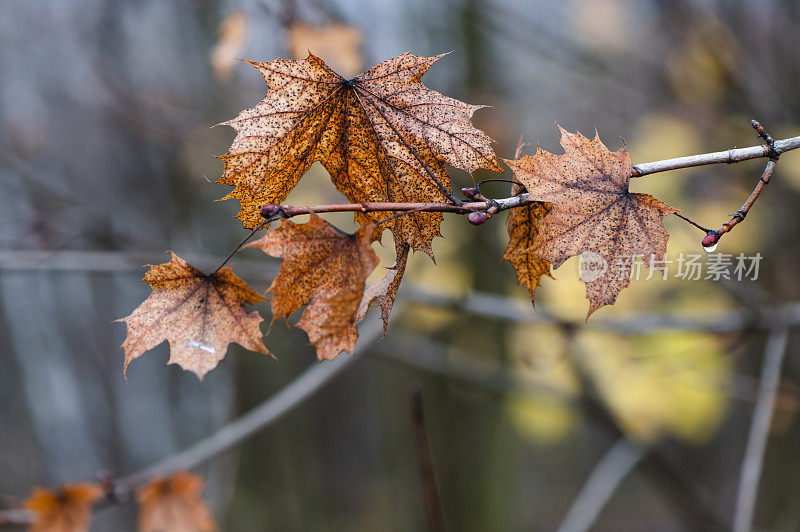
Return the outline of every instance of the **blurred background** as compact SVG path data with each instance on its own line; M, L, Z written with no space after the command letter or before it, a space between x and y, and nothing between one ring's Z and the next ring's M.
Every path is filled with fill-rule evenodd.
M166 366L166 344L137 360L122 379L124 325L111 321L129 314L150 292L139 284L146 263L166 262L169 248L201 268L212 269L246 233L235 219L236 201L213 203L229 189L215 184L234 131L214 125L259 102L266 88L256 70L234 59L266 60L315 52L342 74L351 75L403 52L430 55L453 50L424 77L425 85L467 102L492 106L477 112L473 122L495 139L498 156L512 158L519 137L560 154L557 126L591 135L595 128L612 150L626 143L634 163L759 144L749 120L758 118L777 139L800 134L800 3L793 0L575 0L561 1L467 0L252 0L217 2L198 0L8 0L0 4L0 504L12 506L33 487L93 479L101 468L120 475L142 468L191 444L268 398L316 360L303 332L275 322L265 341L277 361L232 346L225 360L201 382L176 366ZM507 238L503 217L476 228L460 217L448 216L434 245L438 267L422 254L413 255L388 335L361 350L358 361L317 395L237 448L197 468L207 481L206 493L222 530L424 531L427 521L411 422L410 389L421 388L435 475L447 529L460 531L593 530L711 530L731 527L759 384L770 327L799 316L800 153L790 152L779 163L772 182L745 221L723 239L717 252L763 256L757 280L690 280L657 278L637 281L583 326L587 305L574 258L542 283L534 312L510 265L501 261ZM766 401L768 438L755 506L756 530L800 530L800 398L797 336L790 334L787 349L767 353L773 369L780 368L772 416ZM634 181L632 189L652 193L704 225L716 227L741 205L760 176L764 160L655 174ZM317 163L287 200L290 205L343 201ZM234 259L234 271L264 291L279 265L250 249ZM700 232L675 217L668 219L669 257L701 253ZM130 502L96 511L92 530L133 530L136 507ZM472 177L454 169L454 189L470 184ZM502 197L509 186L495 183L483 191ZM350 215L328 217L346 229L353 226ZM385 239L381 254L389 267L393 245ZM269 322L268 304L258 308Z

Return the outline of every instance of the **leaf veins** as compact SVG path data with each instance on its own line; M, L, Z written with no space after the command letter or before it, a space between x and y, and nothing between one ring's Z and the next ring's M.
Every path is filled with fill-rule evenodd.
M229 343L235 342L250 350L271 355L263 343L260 324L263 320L257 312L247 312L244 304L253 304L266 299L246 285L228 266L210 275L206 275L170 251L171 259L167 264L151 265L142 282L146 282L154 292L130 315L120 320L127 324L127 336L123 346L125 353L125 372L134 359L166 340L170 346L170 363L176 363L186 370L193 371L201 380L206 373L214 368L225 355Z
M308 304L296 326L305 330L320 359L333 359L343 351L352 352L358 337L356 315L364 293L365 282L380 260L371 246L372 225L363 226L353 235L342 232L313 213L309 221L301 225L285 219L279 228L267 232L265 236L248 246L261 248L267 254L284 259L279 274L267 291L273 294L272 300L273 320L290 315L302 306Z
M629 155L623 150L611 153L597 136L590 140L579 133L572 134L560 128L562 135L560 142L566 152L562 155L557 155L538 149L534 156L526 156L516 161L505 161L513 170L516 179L525 185L532 199L551 204L551 211L539 220L539 231L530 250L557 268L569 258L585 252L595 253L602 259L593 265L599 269L584 278L590 306L587 317L600 307L614 303L621 290L629 286L634 257L643 257L651 266L654 258L661 259L665 256L668 234L663 225L663 219L677 210L649 195L629 192L629 183L632 167Z
M330 174L335 185L350 201L413 202L445 202L451 187L445 164L471 172L479 168L501 171L486 134L470 125L473 113L480 108L445 96L422 85L420 79L432 64L442 56L421 57L406 53L381 63L349 81L329 69L322 60L312 54L305 60L276 60L263 63L246 61L259 70L269 87L266 97L256 107L243 111L234 119L223 123L236 128L237 134L228 153L221 157L226 167L219 183L236 187L223 199L234 198L240 201L241 209L237 216L248 229L262 222L258 209L265 204L280 204L313 162L320 161ZM390 221L397 243L405 243L432 256L431 240L439 235L440 213L418 212ZM379 222L391 213L372 213L356 214L360 222Z

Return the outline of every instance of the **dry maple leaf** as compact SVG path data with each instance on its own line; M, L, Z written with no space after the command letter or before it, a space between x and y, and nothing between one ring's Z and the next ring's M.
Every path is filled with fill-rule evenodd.
M139 532L209 532L217 529L211 512L201 495L204 483L202 477L185 471L175 473L168 477L154 480L139 490L137 494L137 499L140 506L138 525Z
M368 309L374 301L378 302L381 308L381 316L384 326L384 333L387 330L389 317L399 288L400 283L405 272L410 248L407 244L399 247L395 265L389 268L387 274L365 290L357 311L357 322L363 320L367 313Z
M629 183L632 167L629 155L623 150L612 152L605 147L597 135L592 139L560 129L562 134L560 141L565 150L564 155L557 155L538 149L534 156L526 156L518 161L505 161L514 171L515 178L527 188L531 198L551 204L551 211L539 220L539 231L531 250L557 268L569 258L586 252L595 269L582 275L590 305L587 317L600 307L614 303L621 290L629 286L634 257L641 257L650 265L653 258L661 259L665 255L668 234L663 225L664 217L678 211L649 195L629 192Z
M260 324L263 320L257 312L247 312L244 304L253 304L266 299L251 289L232 272L230 265L208 276L171 252L171 262L151 266L142 281L149 285L153 292L131 315L120 320L127 324L127 336L123 346L125 353L124 372L134 359L166 340L170 346L170 363L176 363L186 370L193 371L202 380L204 375L215 367L225 355L229 343L235 342L250 350L271 355L263 343Z
M532 303L534 302L534 295L536 287L540 285L540 280L543 275L551 276L551 267L548 261L539 257L534 250L534 245L537 240L540 220L550 211L550 205L542 202L535 202L522 207L511 209L508 216L507 225L509 240L503 259L511 263L517 275L519 285L523 286L527 289ZM518 195L524 188L515 184L512 188L511 195Z
M256 107L243 111L234 119L223 123L233 127L238 132L228 153L221 157L226 167L218 183L235 186L234 190L223 199L234 198L240 201L241 209L237 216L248 229L262 222L259 210L264 204L280 204L313 162L320 161L330 174L335 185L350 201L415 202L445 202L451 186L445 163L471 172L481 167L501 171L486 134L472 126L470 121L474 111L480 108L445 96L422 85L419 80L439 57L421 57L407 53L383 62L353 79L345 79L327 67L321 59L310 53L305 60L276 60L263 63L247 61L261 72L269 87L266 97ZM418 212L390 221L397 243L405 243L432 256L431 240L439 235L440 213ZM392 215L386 211L356 214L361 223L379 221Z
M284 259L279 274L267 291L273 294L272 301L273 321L281 317L288 317L303 305L308 304L296 326L305 330L320 360L334 358L343 351L352 352L358 337L356 314L364 292L365 281L380 261L371 246L371 234L374 229L371 225L364 226L353 235L342 232L313 213L308 223L296 224L289 220L282 221L279 228L268 231L265 236L248 246L261 248L267 254Z
M40 488L34 488L30 496L25 502L25 507L35 513L35 520L30 529L31 532L85 532L89 530L92 505L103 496L104 491L99 485L87 483L76 483L62 486L57 492Z

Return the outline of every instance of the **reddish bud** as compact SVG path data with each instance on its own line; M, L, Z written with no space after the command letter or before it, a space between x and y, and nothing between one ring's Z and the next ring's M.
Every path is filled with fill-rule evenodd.
M709 233L702 239L701 243L703 247L710 247L716 244L719 239L719 235L715 233Z
M477 226L483 224L487 220L489 216L484 212L475 211L469 213L467 217L469 222L473 225Z
M269 219L277 215L280 211L280 207L276 205L268 204L261 207L260 212L261 216L267 219Z
M470 199L474 199L475 195L478 195L478 191L477 187L465 187L461 189L462 194L466 197Z

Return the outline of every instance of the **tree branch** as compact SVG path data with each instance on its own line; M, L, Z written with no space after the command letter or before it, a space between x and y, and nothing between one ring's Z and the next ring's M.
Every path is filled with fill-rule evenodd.
M669 159L634 165L631 177L639 177L655 173L685 168L703 166L713 164L731 164L754 159L771 157L771 151L769 145L760 145L749 147ZM786 152L800 147L800 136L774 141L774 149L779 155Z
M770 334L765 350L758 395L754 409L750 431L742 464L733 525L734 532L747 532L751 530L762 468L780 377L780 373L788 342L789 328L784 324L779 324Z
M281 418L315 394L356 361L359 353L378 339L383 331L379 320L372 320L361 327L359 340L352 356L342 355L331 361L313 364L300 375L278 392L250 411L220 428L216 432L177 454L168 457L146 468L122 477L111 483L107 498L97 504L122 500L151 479L165 476L175 471L192 468L235 446ZM0 526L19 526L31 524L34 519L33 513L24 509L0 510Z
M468 214L474 212L482 212L492 214L513 208L524 206L537 201L524 192L511 197L491 199L478 195L472 197L481 201L445 203L385 202L367 202L347 204L331 204L301 207L269 205L262 207L262 214L268 221L313 213L338 212L380 212L384 211L401 212L446 212L460 214ZM762 129L758 132L766 139L767 144L725 151L709 153L638 164L633 166L631 177L636 177L678 169L723 163L730 164L752 159L771 158L759 185L740 211L744 213L736 221L732 219L716 232L718 236L728 231L743 219L768 180L774 166L774 160L783 153L800 147L800 136L774 141ZM759 131L760 125L753 120L754 126ZM685 217L680 217L708 231Z
M590 529L613 494L621 483L639 462L645 454L645 449L622 435L612 446L600 460L590 474L581 490L570 507L563 521L559 527L557 532L583 532Z

